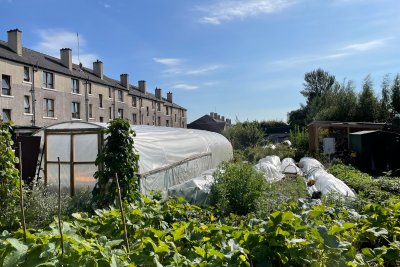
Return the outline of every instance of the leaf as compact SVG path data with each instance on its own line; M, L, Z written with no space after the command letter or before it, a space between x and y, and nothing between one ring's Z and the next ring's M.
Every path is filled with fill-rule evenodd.
M210 249L209 251L208 249L208 254L211 256L215 256L222 260L223 260L225 256L220 252L214 249Z
M200 256L203 258L207 257L206 256L206 252L203 248L196 246L194 246L195 252Z
M361 251L363 255L364 255L372 259L373 258L375 257L373 250L370 248L363 248Z

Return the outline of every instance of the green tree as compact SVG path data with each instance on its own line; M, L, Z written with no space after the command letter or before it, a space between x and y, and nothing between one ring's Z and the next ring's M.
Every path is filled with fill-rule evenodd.
M386 122L390 119L390 113L391 105L390 101L391 97L390 92L390 83L389 76L388 74L384 76L381 86L381 97L379 103L379 121Z
M97 180L97 182L93 190L93 202L99 207L106 207L113 204L118 197L118 191L116 182L114 178L117 173L121 190L122 199L130 202L135 199L135 194L138 189L137 177L139 156L134 147L134 142L133 138L135 134L126 120L120 119L113 119L110 123L104 133L106 135L105 144L102 150L98 155L96 161L96 165L100 166L100 170L96 172L94 176Z
M11 123L4 122L0 120L0 195L0 230L8 229L9 230L19 226L18 223L19 212L18 208L19 194L19 172L15 166L18 161L12 149L13 142L11 138Z
M391 89L391 104L394 113L400 114L400 74L397 74L395 78L394 79Z
M321 96L324 92L328 90L334 85L336 80L334 76L325 71L320 68L316 70L312 71L305 74L304 78L305 82L303 84L304 88L301 92L302 95L307 98L307 105L311 103L314 99Z
M358 100L357 112L356 119L359 121L373 122L377 120L378 116L378 102L377 98L374 94L373 87L373 83L370 75L368 75L364 80L363 82L362 91L359 95Z
M223 134L232 144L235 149L242 149L255 146L263 142L265 135L258 122L254 121L252 122L237 122L235 125L224 130Z
M306 126L308 122L307 119L308 108L305 106L301 104L300 108L299 109L288 112L287 116L288 118L287 120L289 125L293 126L297 125L302 127Z

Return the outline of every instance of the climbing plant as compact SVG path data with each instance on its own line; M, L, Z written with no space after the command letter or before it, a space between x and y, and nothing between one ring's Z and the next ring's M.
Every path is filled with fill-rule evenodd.
M0 230L5 228L9 229L18 226L18 213L19 179L19 172L15 165L18 161L12 149L13 142L11 136L11 123L0 121L0 191Z
M138 181L137 177L138 169L138 162L139 156L134 147L134 140L135 132L131 129L129 124L126 120L120 119L115 119L110 122L109 126L105 129L104 133L106 137L101 153L99 153L96 159L96 165L100 167L94 176L98 180L93 190L93 201L96 207L106 207L115 203L118 197L118 190L115 175L118 175L119 183L121 190L122 199L130 202L134 200L138 187Z

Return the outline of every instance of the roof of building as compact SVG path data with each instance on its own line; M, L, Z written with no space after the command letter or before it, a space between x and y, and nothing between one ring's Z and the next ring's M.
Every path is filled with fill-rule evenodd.
M220 133L225 129L226 122L224 121L220 121L216 120L209 115L207 114L196 120L187 125L187 128L205 130Z
M72 63L72 70L69 69L62 64L60 59L52 56L48 55L26 48L22 47L22 56L20 56L9 48L7 42L0 40L0 58L30 66L34 66L40 69L51 71L77 78L100 84L122 90L127 90L126 87L122 86L120 82L105 75L103 75L103 79L94 74L93 70L86 67L82 67L76 64ZM129 89L129 94L142 97L148 99L161 101L154 96L156 95L146 92L145 94L139 91L138 87L130 84ZM169 102L163 99L162 102L166 105L172 105L173 107L186 110L186 109L178 105Z

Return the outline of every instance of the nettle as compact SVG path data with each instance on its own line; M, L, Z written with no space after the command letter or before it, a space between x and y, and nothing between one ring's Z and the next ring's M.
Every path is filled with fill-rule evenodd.
M13 142L11 138L11 123L4 122L0 120L0 191L0 229L9 229L18 226L18 221L19 213L18 209L19 183L19 172L15 165L18 161L12 149Z

